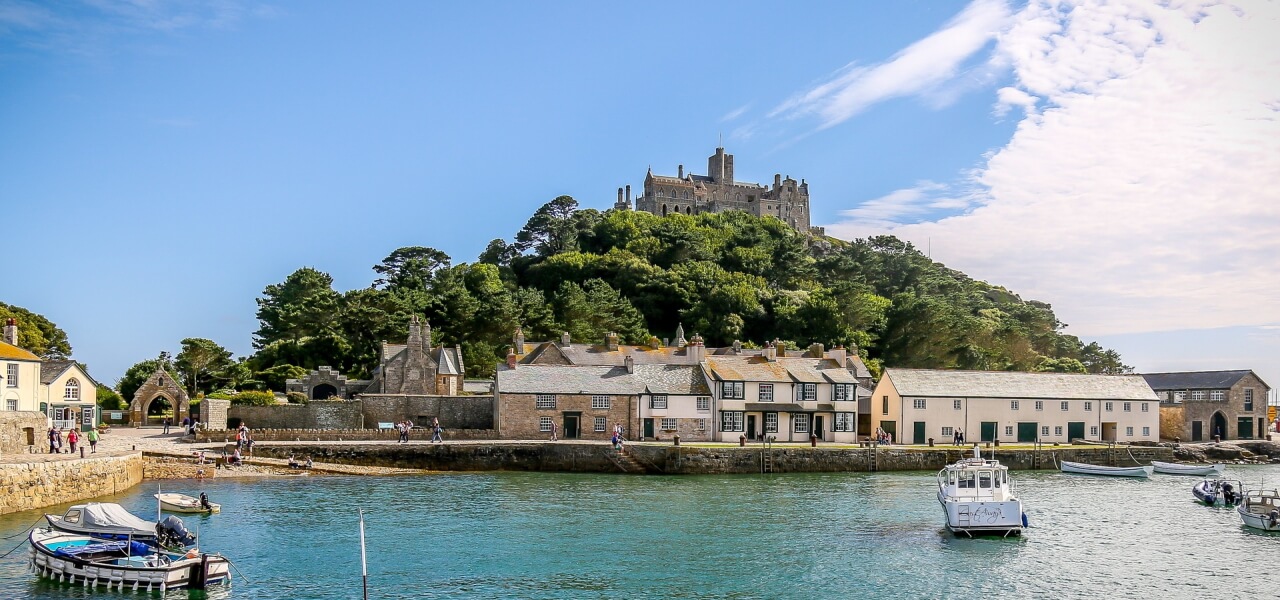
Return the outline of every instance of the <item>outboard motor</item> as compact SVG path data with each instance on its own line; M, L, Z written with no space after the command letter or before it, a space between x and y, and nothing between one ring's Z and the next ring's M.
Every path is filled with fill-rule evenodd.
M195 535L189 531L178 517L170 515L156 525L157 539L161 546L166 547L183 547L194 544L197 541Z
M1222 486L1224 503L1230 506L1236 504L1236 497L1232 485L1228 483L1224 483Z

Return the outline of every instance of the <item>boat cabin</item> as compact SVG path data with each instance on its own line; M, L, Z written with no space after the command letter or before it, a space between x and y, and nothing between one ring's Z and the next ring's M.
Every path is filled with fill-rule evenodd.
M968 459L949 466L939 473L939 483L947 497L961 499L976 499L992 501L1004 501L1011 498L1013 483L1009 480L1007 467L1000 465L997 461L980 459Z

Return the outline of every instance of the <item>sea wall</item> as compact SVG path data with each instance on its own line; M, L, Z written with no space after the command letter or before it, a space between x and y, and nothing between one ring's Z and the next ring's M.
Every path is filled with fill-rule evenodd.
M343 441L394 441L398 439L398 432L393 429L260 429L252 428L250 437L257 442ZM496 438L496 432L490 429L445 429L442 436L446 440L487 440ZM235 442L235 431L198 431L195 441L201 443ZM424 427L418 427L413 430L410 436L410 440L429 440L431 436L430 430Z
M342 430L367 428L376 429L380 423L394 423L409 419L417 426L424 427L437 417L446 430L493 430L493 396L456 396L370 395L366 394L355 400L311 401L306 404L280 404L269 406L232 405L227 411L222 424L229 423L233 428L243 422L253 429L321 429Z
M108 456L79 459L65 459L20 463L0 463L0 514L34 509L121 492L141 482L143 477L143 457L141 451L124 455Z
M971 454L959 449L831 448L784 447L767 450L758 447L702 447L631 444L621 456L608 445L595 443L494 442L463 444L359 445L325 446L284 444L255 447L255 456L286 458L290 455L307 455L317 462L448 471L487 471L491 470L691 474L736 474L759 473L767 469L772 473L935 470ZM1126 467L1155 460L1173 461L1172 447L1117 447L1066 446L1037 452L1030 450L995 450L994 457L1014 469L1055 469L1062 460ZM983 456L994 455L989 449Z

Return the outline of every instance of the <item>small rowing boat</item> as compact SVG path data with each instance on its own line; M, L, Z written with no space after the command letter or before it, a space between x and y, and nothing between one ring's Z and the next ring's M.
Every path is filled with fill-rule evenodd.
M1192 487L1193 495L1201 502L1210 506L1235 506L1241 503L1242 495L1240 491L1244 488L1239 481L1220 479L1206 479Z
M177 493L158 493L153 496L158 499L161 509L171 512L186 513L198 513L211 514L220 512L220 504L209 502L207 496L203 492L199 498Z
M1107 476L1130 477L1137 477L1146 478L1152 474L1154 467L1150 466L1118 467L1112 467L1065 461L1061 461L1060 466L1061 472Z
M1156 473L1179 475L1185 475L1206 476L1221 475L1226 468L1226 464L1183 464L1152 461L1151 463Z

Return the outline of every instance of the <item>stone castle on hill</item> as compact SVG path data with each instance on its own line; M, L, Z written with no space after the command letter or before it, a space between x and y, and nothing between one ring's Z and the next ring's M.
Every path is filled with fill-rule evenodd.
M635 199L635 209L661 216L676 213L691 214L739 210L758 216L774 216L801 232L824 236L824 228L811 226L809 196L807 182L775 174L772 186L734 180L734 157L719 146L709 159L707 175L685 173L683 165L678 166L677 176L655 175L650 168L645 178L643 194ZM630 185L618 189L618 199L613 208L620 210L630 210L632 206Z

